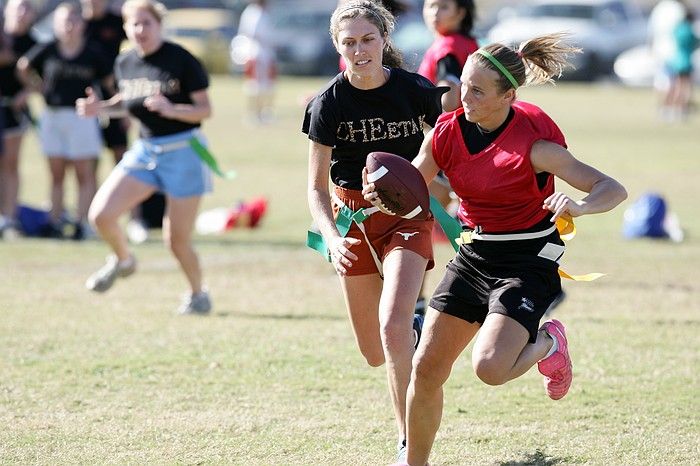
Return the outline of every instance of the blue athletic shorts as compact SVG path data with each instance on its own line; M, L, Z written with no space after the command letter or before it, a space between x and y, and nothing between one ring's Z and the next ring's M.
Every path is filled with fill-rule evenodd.
M211 174L209 169L202 161L195 151L190 147L189 142L192 137L196 137L203 145L207 146L198 130L192 130L165 136L138 139L126 153L117 166L140 181L153 186L161 192L176 198L183 198L202 195L212 191Z

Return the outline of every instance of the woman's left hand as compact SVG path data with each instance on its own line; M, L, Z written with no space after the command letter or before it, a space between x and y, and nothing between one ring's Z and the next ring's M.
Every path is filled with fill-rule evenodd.
M585 213L583 206L586 203L580 203L574 200L562 192L555 192L544 200L543 207L541 207L554 213L551 219L552 224L559 218L569 219L583 215Z
M173 105L171 101L166 97L159 93L152 96L147 97L144 101L144 105L149 111L153 112L158 113L162 116L167 117L173 109Z
M377 207L380 211L388 215L395 215L394 213L386 209L386 208L379 197L379 195L376 190L374 183L369 183L367 179L367 168L365 167L362 172L362 180L363 186L362 193L365 200L370 202L373 206Z

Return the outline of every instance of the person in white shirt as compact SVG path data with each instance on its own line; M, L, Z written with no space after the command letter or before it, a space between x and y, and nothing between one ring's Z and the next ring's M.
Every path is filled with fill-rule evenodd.
M654 87L659 94L659 113L664 118L670 106L670 87L671 80L669 62L675 55L676 47L673 32L676 26L684 19L684 6L679 0L661 0L655 5L650 14L648 24L648 31L649 41L655 65Z
M245 90L249 98L249 110L253 119L259 123L265 123L270 120L272 111L273 92L276 78L275 55L272 40L273 32L266 0L252 0L242 13L239 25L238 35L248 39L247 55L245 65Z

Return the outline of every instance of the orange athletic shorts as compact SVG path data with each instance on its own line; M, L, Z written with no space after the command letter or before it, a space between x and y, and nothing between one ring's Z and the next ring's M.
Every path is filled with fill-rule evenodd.
M432 242L433 219L432 215L426 220L411 220L376 212L362 222L369 240L377 255L382 262L388 253L396 249L406 249L412 251L429 260L425 270L434 268L434 262ZM377 267L368 246L364 235L357 225L353 222L347 236L361 240L360 244L349 249L360 258L353 263L352 267L348 268L347 275L362 275L378 273ZM349 208L355 211L361 208L372 207L372 204L364 199L361 191L342 188L335 186L335 193ZM332 209L336 218L339 210L334 201Z

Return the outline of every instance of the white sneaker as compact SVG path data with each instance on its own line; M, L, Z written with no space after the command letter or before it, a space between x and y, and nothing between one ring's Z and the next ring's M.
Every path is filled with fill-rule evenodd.
M211 301L207 291L201 291L201 292L194 294L189 293L185 295L182 303L177 312L181 315L196 314L203 315L209 313L212 307Z
M100 269L90 276L86 282L86 288L92 291L99 292L105 292L112 286L117 277L127 277L135 272L136 268L136 259L131 255L128 260L119 261L116 255L112 254L107 256L106 263Z
M148 230L145 224L142 220L138 219L131 219L127 224L126 229L126 233L128 238L131 243L136 244L141 244L147 241L149 234Z

